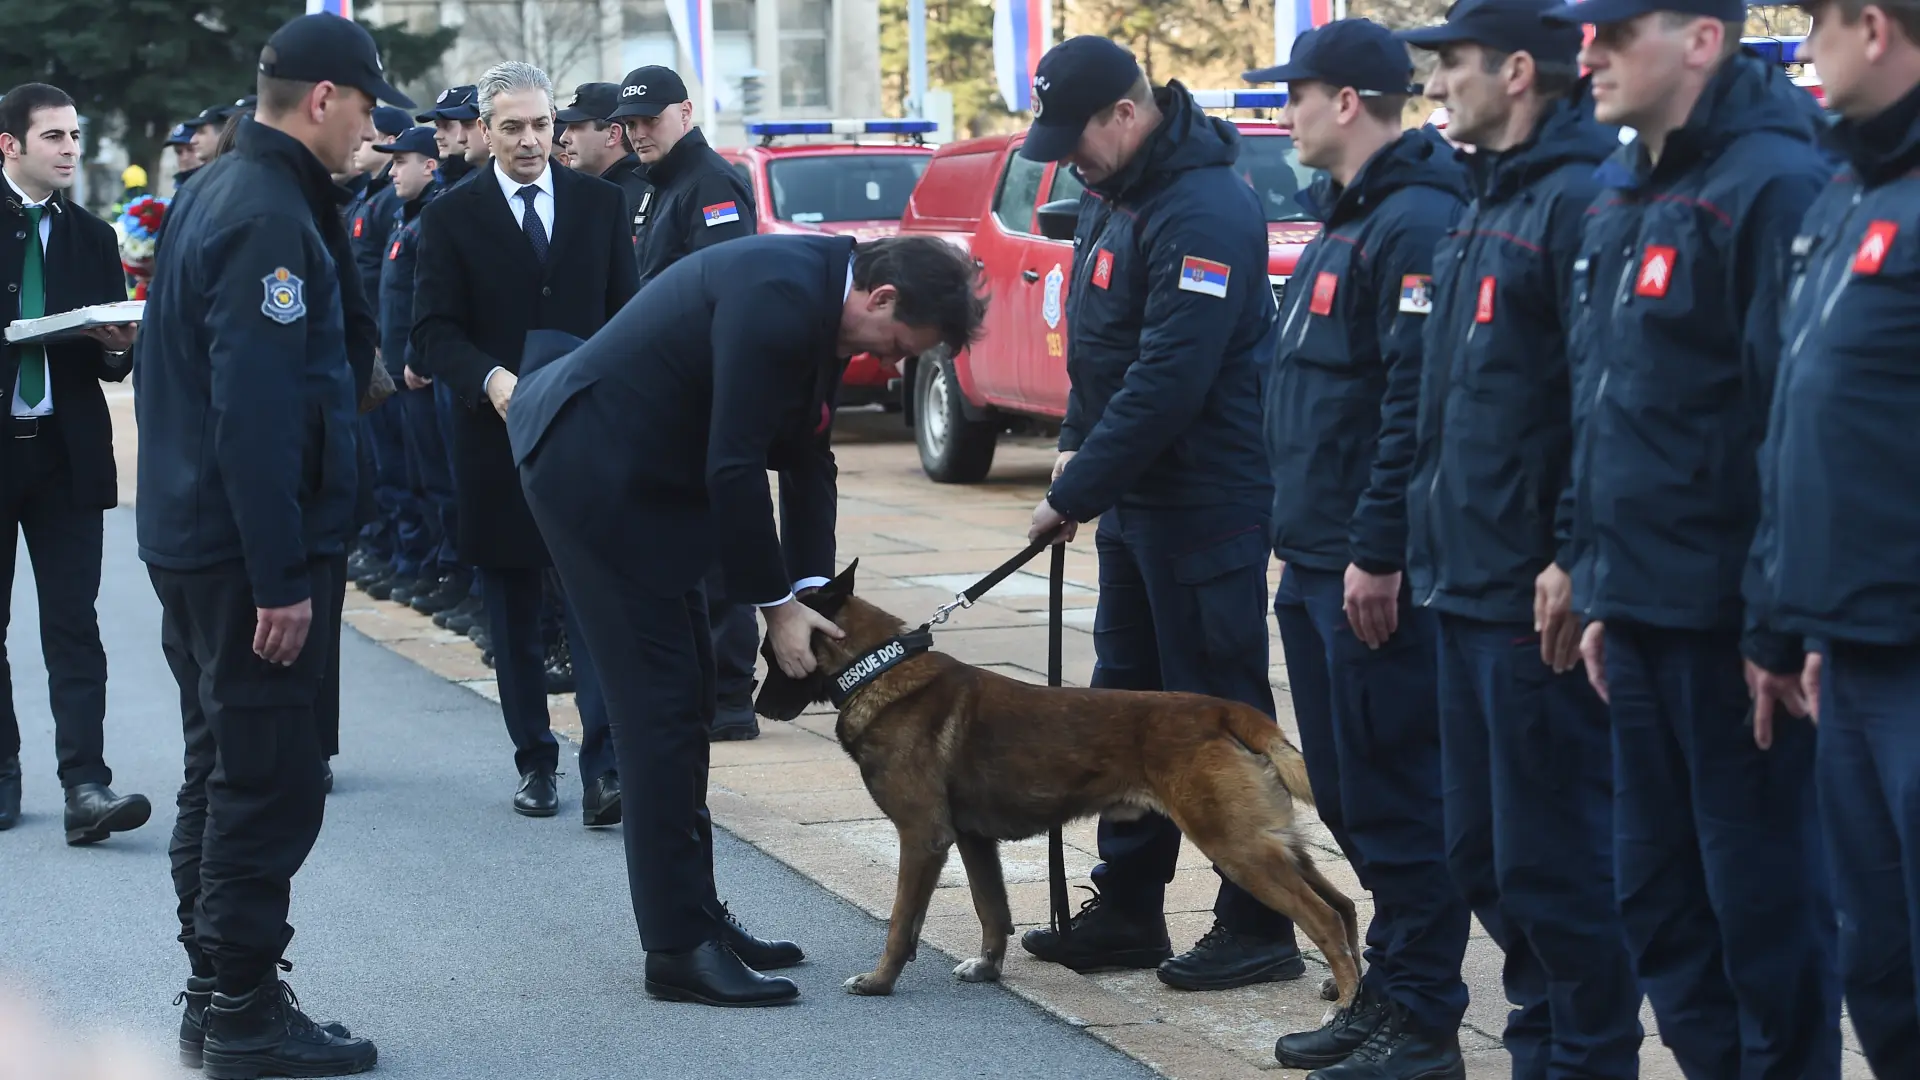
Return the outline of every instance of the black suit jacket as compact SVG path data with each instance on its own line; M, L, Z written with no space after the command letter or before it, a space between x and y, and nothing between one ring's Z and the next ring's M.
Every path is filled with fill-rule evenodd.
M78 505L108 509L117 504L118 492L111 423L100 381L121 381L131 371L130 354L112 365L102 346L90 340L54 344L47 347L48 380L59 432L66 444L74 497ZM50 315L90 305L127 300L127 288L113 228L59 193L50 204L51 227L43 264L44 312ZM6 205L0 211L0 277L7 285L0 309L8 323L20 316L20 286L30 221L10 185L0 182ZM0 354L0 415L9 415L22 350L8 344ZM0 472L8 468L13 439L0 439Z
M465 407L456 411L454 448L460 555L473 565L498 569L548 566L549 559L518 482L504 424L484 394L484 379L495 365L517 373L527 332L545 328L587 339L620 310L637 289L637 273L625 224L625 197L616 185L563 168L553 168L555 215L548 259L541 264L489 165L485 172L440 194L421 214L421 243L416 272L412 343L426 375L449 385Z
M589 341L528 373L516 391L507 424L524 483L551 527L565 527L656 595L680 595L697 587L716 558L724 571L730 600L745 603L777 602L799 578L832 576L836 468L831 447L832 408L845 362L836 345L854 242L852 238L770 235L743 238L689 254L649 283L642 295ZM784 542L776 532L766 470L780 471Z

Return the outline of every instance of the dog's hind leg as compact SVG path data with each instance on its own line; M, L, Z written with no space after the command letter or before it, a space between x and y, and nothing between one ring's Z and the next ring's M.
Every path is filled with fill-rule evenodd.
M996 840L975 835L961 834L957 841L977 915L982 925L982 950L978 957L966 960L956 967L954 974L964 982L995 982L1000 976L1013 924Z
M953 841L951 834L936 837L925 832L912 834L900 829L900 865L895 898L883 957L874 971L852 977L844 984L847 991L856 995L881 996L890 994L905 964L914 957L926 913Z
M1337 910L1317 887L1306 881L1306 872L1319 876L1318 869L1304 870L1281 829L1267 829L1249 821L1246 832L1233 837L1189 835L1229 878L1271 909L1291 918L1321 951L1332 971L1341 1007L1351 1003L1359 986L1359 956L1353 937L1353 905L1346 900L1344 910Z
M1295 838L1292 847L1300 874L1309 887L1339 915L1344 926L1351 954L1357 958L1362 955L1356 908L1352 900L1331 883L1314 861L1302 842Z

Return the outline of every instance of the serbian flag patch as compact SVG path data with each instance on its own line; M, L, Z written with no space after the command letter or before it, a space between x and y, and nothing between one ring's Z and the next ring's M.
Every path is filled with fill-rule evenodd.
M1231 268L1224 264L1191 256L1183 257L1178 288L1182 290L1192 291L1220 298L1226 297Z
M740 218L736 202L730 201L702 207L702 215L706 226L711 227L723 224L738 222Z
M1401 280L1400 299L1398 310L1402 313L1425 315L1431 312L1432 303L1430 275L1419 274L1403 275Z

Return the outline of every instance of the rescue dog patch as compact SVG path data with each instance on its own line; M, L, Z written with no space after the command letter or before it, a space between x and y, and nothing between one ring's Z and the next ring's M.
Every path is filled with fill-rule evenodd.
M282 325L288 325L302 318L306 312L304 301L304 284L301 278L292 274L283 266L262 278L264 296L261 311L270 319Z
M1662 299L1667 293L1676 264L1677 252L1672 246L1650 245L1646 249L1634 291L1636 295Z
M1220 298L1226 297L1231 268L1224 264L1187 255L1182 262L1178 289L1192 291Z
M1337 274L1330 271L1321 271L1316 276L1310 297L1309 312L1315 315L1326 316L1331 315L1338 282Z
M740 218L736 202L730 201L702 207L702 215L706 226L711 227L728 223L738 222Z
M1398 311L1402 313L1425 315L1430 313L1432 308L1431 285L1431 275L1411 274L1402 276Z
M1854 274L1869 275L1878 275L1900 227L1896 221L1875 220L1870 222L1852 264Z

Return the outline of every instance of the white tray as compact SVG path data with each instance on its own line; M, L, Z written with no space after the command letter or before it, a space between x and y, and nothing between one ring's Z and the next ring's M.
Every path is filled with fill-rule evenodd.
M87 328L140 323L143 318L145 301L130 300L86 307L34 319L17 320L6 326L5 337L9 344L48 343L81 338Z

